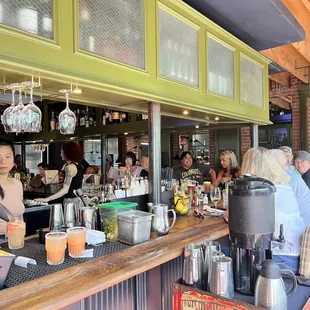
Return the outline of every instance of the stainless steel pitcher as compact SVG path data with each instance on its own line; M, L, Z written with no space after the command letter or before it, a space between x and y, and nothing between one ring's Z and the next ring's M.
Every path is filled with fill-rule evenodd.
M64 216L63 211L62 204L52 204L50 210L50 216L49 225L50 231L56 231L61 229L64 224Z
M78 210L78 206L74 203L66 203L64 209L64 215L65 223L66 227L74 227L79 225Z
M232 269L232 260L230 257L222 256L212 257L210 263L210 268L208 274L208 284L210 292L227 298L233 298L234 296L233 270Z
M96 230L97 229L96 220L96 212L95 208L91 207L83 207L79 209L79 221L80 219L81 226L85 227L88 229L92 229Z
M192 243L192 244L187 245L184 250L183 276L183 282L184 284L195 288L202 289L203 289L202 277L203 261L203 253L201 245Z
M208 288L208 272L210 268L210 262L212 258L217 256L221 254L221 247L219 242L215 241L211 241L207 240L209 241L204 241L202 245L204 257L203 268L202 274L203 278L203 285L205 290L209 289Z
M155 215L152 220L152 225L151 229L155 232L157 236L161 236L166 235L168 234L170 229L174 226L176 219L176 214L174 210L170 209L168 209L168 205L164 204L159 204L151 206L151 212ZM168 212L171 212L173 215L173 221L170 227L169 225L169 221Z

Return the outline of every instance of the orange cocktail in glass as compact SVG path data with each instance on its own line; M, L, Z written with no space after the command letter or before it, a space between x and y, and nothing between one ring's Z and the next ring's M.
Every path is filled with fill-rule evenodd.
M75 258L80 256L84 254L86 238L86 233L87 229L84 227L73 227L67 229L68 241L69 256Z
M64 261L65 254L65 250L67 246L67 234L64 232L51 232L45 235L45 246L47 253L47 263L50 265L58 265L63 263Z
M8 222L7 225L8 247L9 246L10 249L19 249L23 247L24 246L25 228L25 223L23 222Z

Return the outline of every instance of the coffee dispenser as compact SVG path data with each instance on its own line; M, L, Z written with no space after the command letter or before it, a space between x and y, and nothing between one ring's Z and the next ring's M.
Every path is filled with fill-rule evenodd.
M247 175L235 180L229 187L229 222L230 246L230 255L233 261L234 286L236 291L243 294L254 295L255 283L258 273L258 266L261 266L262 262L272 258L271 247L271 243L275 229L275 207L274 194L276 190L274 184L264 179L249 175Z

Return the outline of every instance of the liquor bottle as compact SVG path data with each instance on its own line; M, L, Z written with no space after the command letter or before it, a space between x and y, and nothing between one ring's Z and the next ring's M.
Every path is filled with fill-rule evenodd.
M89 117L89 113L88 106L86 106L85 121L85 126L86 128L90 127Z
M112 124L112 112L109 110L105 110L106 124Z
M80 122L79 117L80 119L80 114L79 109L77 109L76 116L76 127L80 127Z
M52 115L50 121L50 131L55 131L56 129L56 121L55 116L53 111L52 110Z
M120 123L120 113L117 111L113 111L112 114L112 122L115 123Z
M141 121L142 119L142 114L137 114L137 121Z
M105 127L106 123L106 114L105 110L103 110L102 121L102 125L104 125Z
M94 116L93 118L94 115L91 109L90 110L89 114L89 118L88 122L89 120L89 125L90 127L94 126Z
M80 116L80 127L85 127L85 112L86 111L82 110Z
M59 130L60 129L59 124L59 115L57 115L56 118L56 130Z

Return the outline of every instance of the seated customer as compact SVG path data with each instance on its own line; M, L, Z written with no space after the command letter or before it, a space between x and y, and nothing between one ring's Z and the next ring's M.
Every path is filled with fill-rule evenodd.
M45 176L44 171L47 170L47 166L46 164L42 162L37 165L39 172L39 174L38 174L31 180L30 185L33 189L34 192L45 192Z
M298 171L302 176L302 178L305 182L308 187L310 188L310 153L309 153L305 151L300 151L295 154L295 166Z
M224 189L225 187L225 183L240 177L241 175L241 170L234 152L233 152L229 150L225 150L225 151L221 153L220 158L221 164L223 168L219 173L216 179L213 183L213 186L220 186L220 188Z
M198 182L199 184L203 184L204 178L205 177L210 176L211 178L211 182L214 182L216 177L215 172L215 171L208 166L205 165L193 164L193 160L192 155L190 152L183 152L181 155L181 160L182 166L174 170L174 173L173 178L179 180L179 181L184 180L194 180Z
M271 150L272 155L276 158L282 169L291 177L290 181L290 185L295 195L295 197L298 203L300 214L303 219L306 226L310 225L310 190L302 179L301 176L288 167L286 159L285 153L280 150Z
M242 174L251 174L268 180L275 184L277 190L275 194L275 238L278 238L280 231L280 224L283 224L284 228L284 233L285 239L294 245L294 252L288 255L274 255L274 259L278 261L284 260L285 264L281 264L281 268L290 268L294 273L298 272L300 248L300 244L302 236L305 230L305 225L300 215L298 204L293 191L289 184L290 178L283 170L275 158L272 156L270 151L261 147L249 149L244 157L242 167Z

